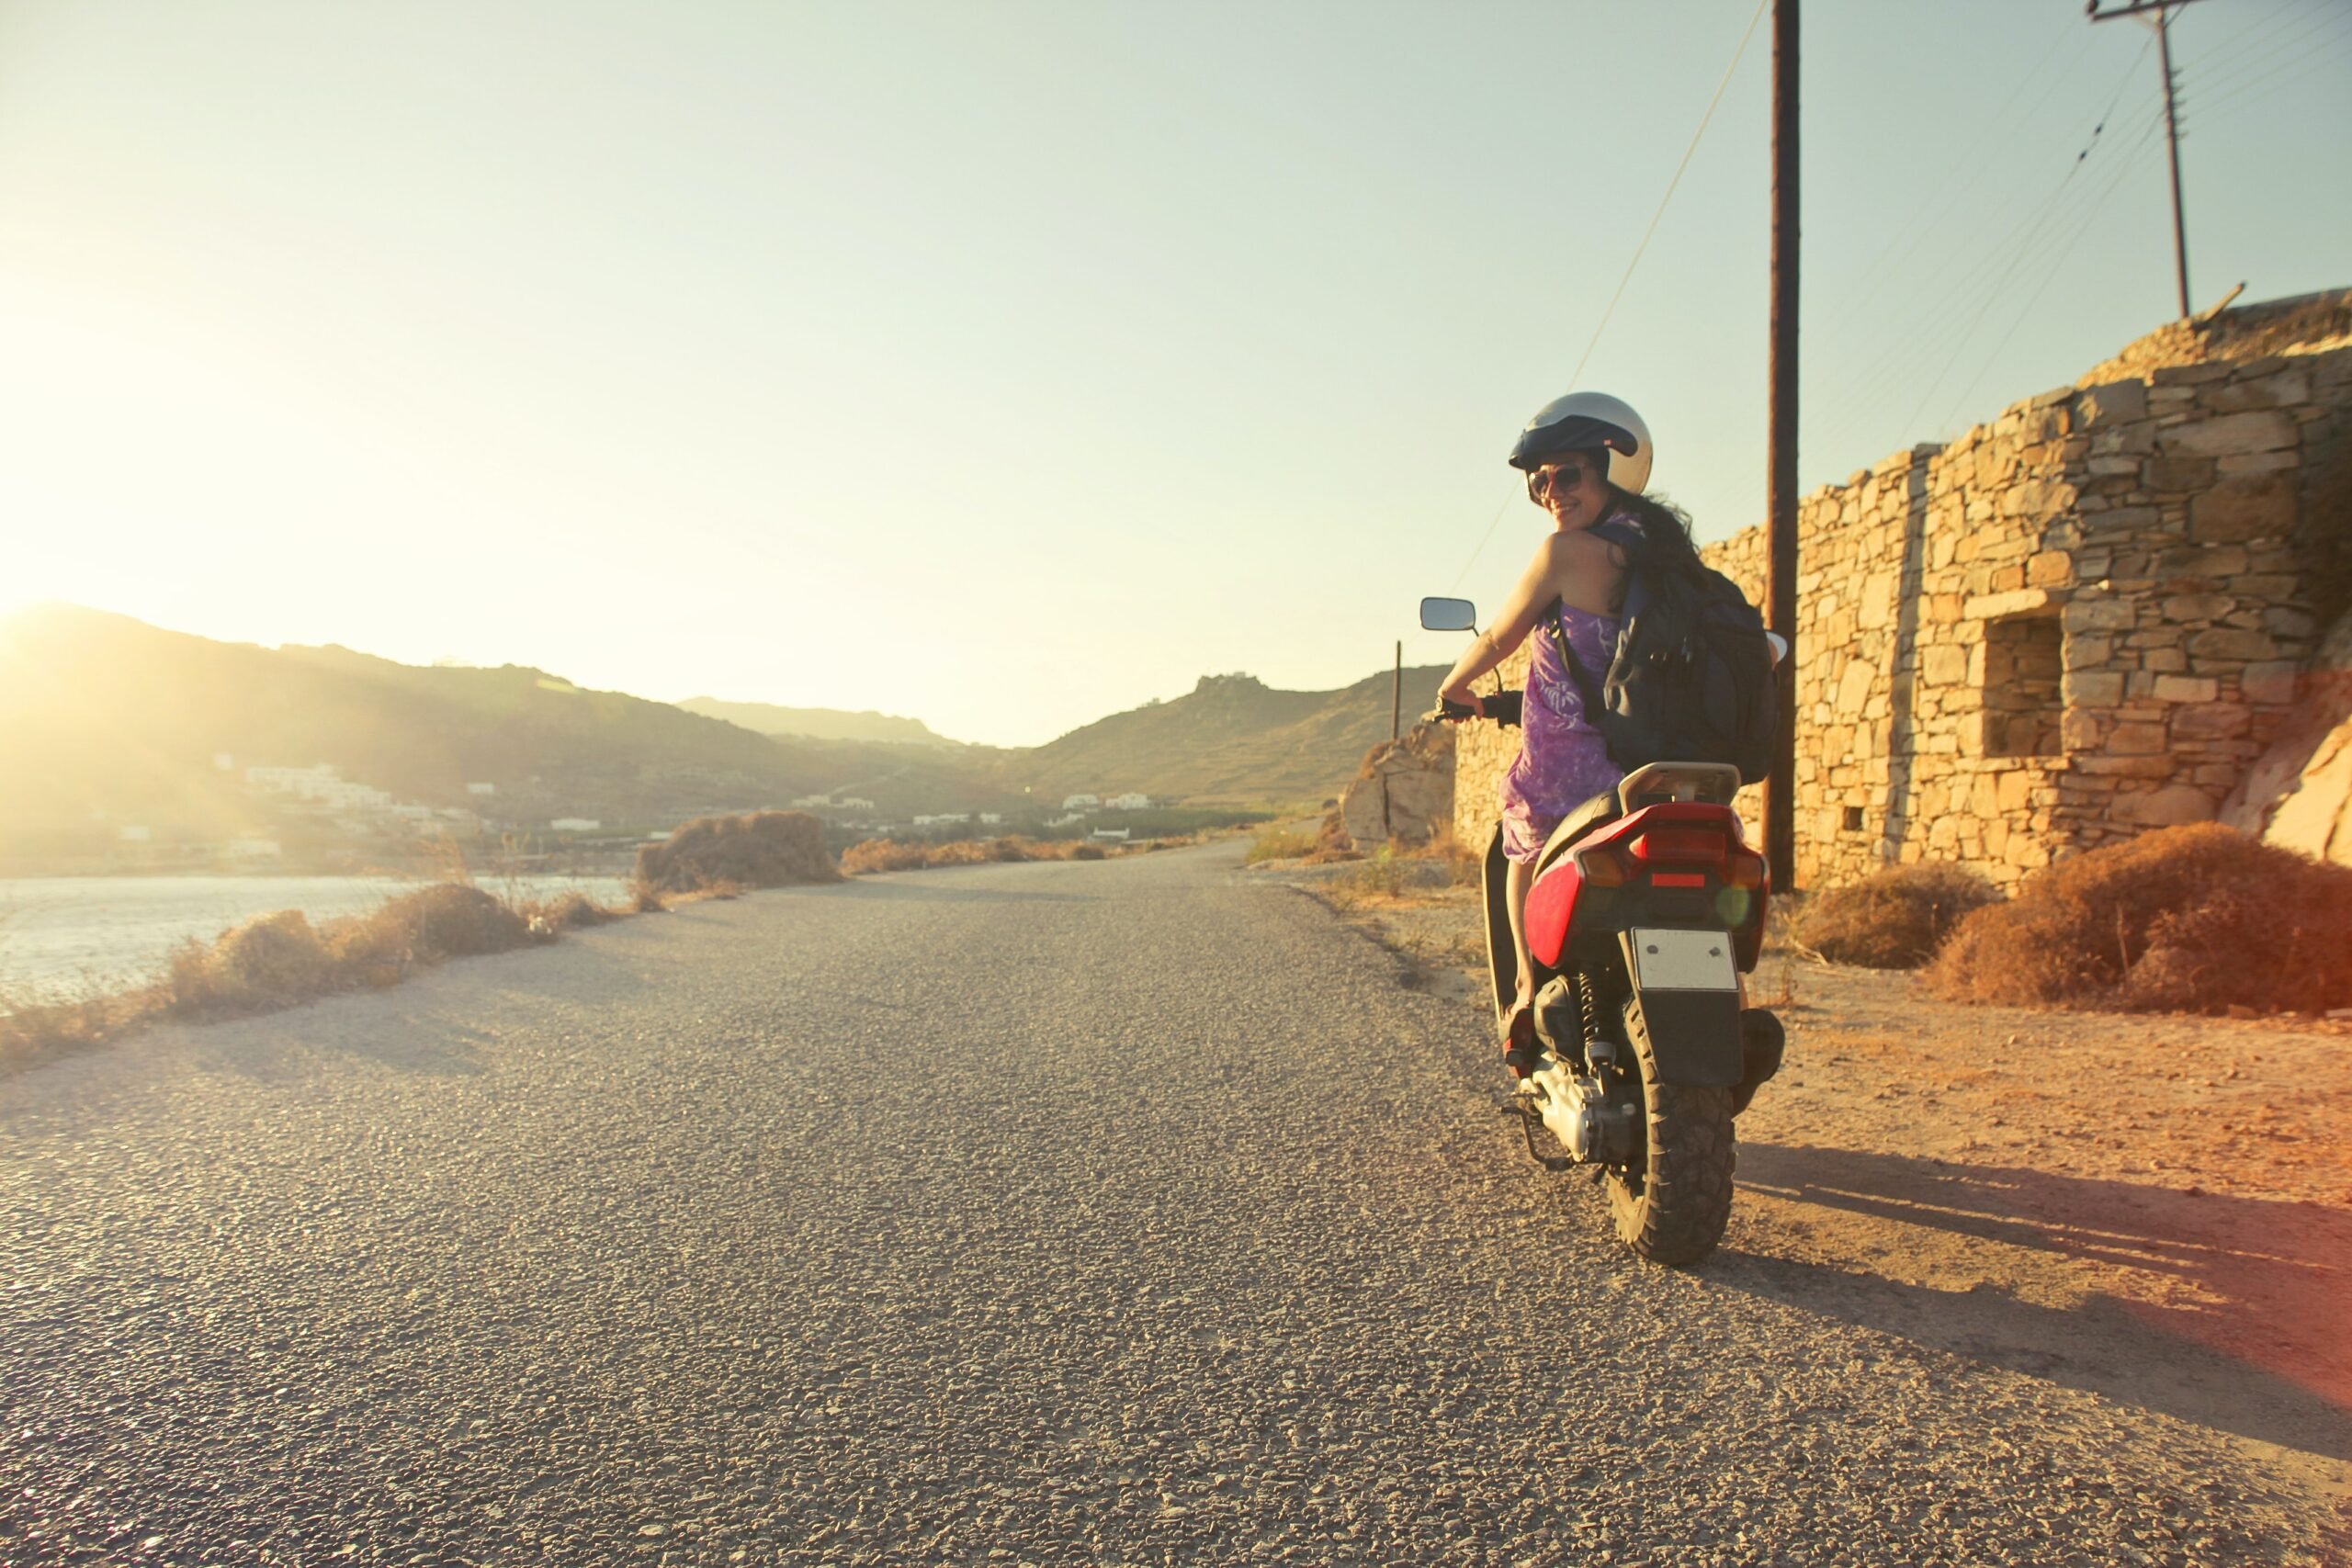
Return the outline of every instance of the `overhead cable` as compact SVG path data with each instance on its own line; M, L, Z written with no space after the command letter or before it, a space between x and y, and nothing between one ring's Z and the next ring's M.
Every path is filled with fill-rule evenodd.
M1685 171L1689 165L1770 0L1759 0L1721 82L1702 112L1700 121L1620 282L1566 384L1574 388L1633 276ZM1505 498L1456 580L1456 588L1465 580L1517 491Z

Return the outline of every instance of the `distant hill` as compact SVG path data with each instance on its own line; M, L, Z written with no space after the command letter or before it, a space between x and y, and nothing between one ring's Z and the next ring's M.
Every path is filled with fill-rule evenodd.
M1306 692L1273 689L1247 674L1204 676L1187 695L1111 716L1033 750L1004 753L1004 776L1039 796L1055 797L1075 791L1140 791L1207 802L1281 801L1334 796L1352 775L1363 752L1390 735L1393 672L1384 671L1336 691ZM1408 668L1403 673L1404 723L1430 709L1448 666Z
M0 852L109 840L118 825L146 824L161 836L216 839L271 828L275 806L244 787L246 767L332 764L346 778L424 807L470 807L497 820L532 825L574 815L617 826L667 826L696 814L778 807L814 795L872 801L869 819L903 821L919 812L1004 811L1012 822L1050 813L1069 793L1140 793L1199 804L1250 804L1335 795L1366 749L1388 734L1391 676L1385 671L1337 692L1279 692L1247 675L1204 676L1191 694L1105 717L1037 749L1007 750L954 744L905 719L927 739L894 740L762 735L724 719L618 693L590 691L533 667L412 667L334 646L267 649L164 631L122 615L49 604L0 622ZM1442 668L1406 671L1408 718L1431 705Z
M971 770L943 766L938 748L780 739L627 694L588 691L536 668L410 667L336 647L266 649L164 631L126 617L62 604L27 611L0 625L0 827L17 835L69 830L99 816L217 834L255 826L260 809L241 784L245 766L334 764L345 776L424 806L484 806L468 784L492 784L495 816L526 822L578 814L616 823L668 823L703 811L748 809L851 786L882 808L984 808L997 803L992 785Z
M889 742L954 748L964 744L935 734L920 719L882 714L878 712L794 707L758 703L732 702L697 695L673 705L684 711L721 720L764 735Z

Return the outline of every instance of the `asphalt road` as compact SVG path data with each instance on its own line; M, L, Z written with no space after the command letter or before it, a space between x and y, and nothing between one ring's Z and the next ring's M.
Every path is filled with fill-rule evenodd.
M1231 846L1130 859L911 874L690 907L265 1020L177 1032L0 1081L0 1562L2001 1563L2333 1562L2345 1548L2309 1491L2229 1434L1815 1310L1760 1288L1735 1251L1688 1275L1640 1264L1616 1247L1598 1192L1526 1165L1494 1111L1501 1086L1472 1014L1399 983L1396 961L1294 890L1240 872Z

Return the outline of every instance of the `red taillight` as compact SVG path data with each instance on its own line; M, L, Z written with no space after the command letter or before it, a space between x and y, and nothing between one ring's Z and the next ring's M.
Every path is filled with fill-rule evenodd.
M1725 858L1722 875L1724 886L1754 892L1763 889L1769 878L1768 863L1764 856L1752 851L1742 848L1731 850Z
M1632 879L1632 868L1622 846L1612 844L1595 846L1576 852L1573 857L1578 874L1586 885L1597 887L1615 887L1623 886Z
M1645 862L1660 862L1681 864L1697 863L1713 864L1723 860L1726 841L1721 832L1706 828L1657 827L1642 833L1632 841L1633 855Z

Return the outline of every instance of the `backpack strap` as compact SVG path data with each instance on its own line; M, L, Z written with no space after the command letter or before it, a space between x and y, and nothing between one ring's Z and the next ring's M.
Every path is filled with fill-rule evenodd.
M1576 655L1570 643L1562 614L1563 602L1556 597L1547 609L1546 615L1550 630L1565 668L1579 694L1585 723L1597 728L1600 715L1603 710L1601 694Z

